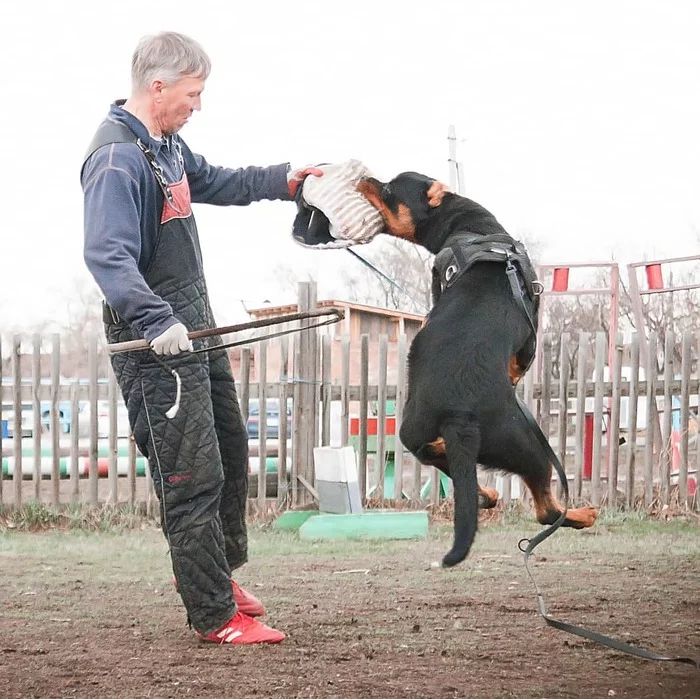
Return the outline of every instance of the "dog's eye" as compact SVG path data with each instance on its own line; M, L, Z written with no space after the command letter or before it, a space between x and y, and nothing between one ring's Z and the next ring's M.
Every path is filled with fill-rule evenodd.
M391 196L392 192L389 184L384 184L382 187L381 191L381 195L383 199L387 199Z

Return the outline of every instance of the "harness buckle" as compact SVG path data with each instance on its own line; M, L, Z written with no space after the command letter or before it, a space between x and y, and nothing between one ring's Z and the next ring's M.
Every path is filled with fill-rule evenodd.
M458 271L458 269L457 265L453 264L449 265L445 271L445 276L446 282L450 283L449 282L454 276Z

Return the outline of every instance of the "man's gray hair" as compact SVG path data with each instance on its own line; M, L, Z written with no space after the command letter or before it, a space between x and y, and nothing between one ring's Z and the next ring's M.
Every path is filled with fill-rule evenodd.
M163 32L142 38L135 50L132 59L132 86L135 91L147 88L155 80L160 80L167 84L173 83L185 76L191 76L204 79L208 78L211 68L211 61L199 43L184 35L174 32Z

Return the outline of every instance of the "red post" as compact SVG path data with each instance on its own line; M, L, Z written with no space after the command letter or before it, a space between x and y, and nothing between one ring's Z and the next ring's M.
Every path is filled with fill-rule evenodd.
M552 291L559 292L564 292L568 290L569 268L555 268L553 272L553 280Z
M651 290L656 290L664 288L661 264L651 264L646 266L645 269L648 287Z

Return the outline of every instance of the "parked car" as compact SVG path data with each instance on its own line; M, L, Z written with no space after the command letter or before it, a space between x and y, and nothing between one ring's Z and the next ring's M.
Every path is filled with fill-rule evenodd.
M14 406L12 403L2 403L2 438L14 438L16 432ZM23 403L21 406L21 437L31 437L33 433L34 422L33 415L33 408L32 404Z
M275 398L270 398L266 400L266 430L265 434L267 439L279 439L280 412L279 399ZM248 432L249 439L259 439L260 406L258 398L249 400L249 415L246 427ZM287 409L287 437L291 438L292 415L291 406L288 402Z

